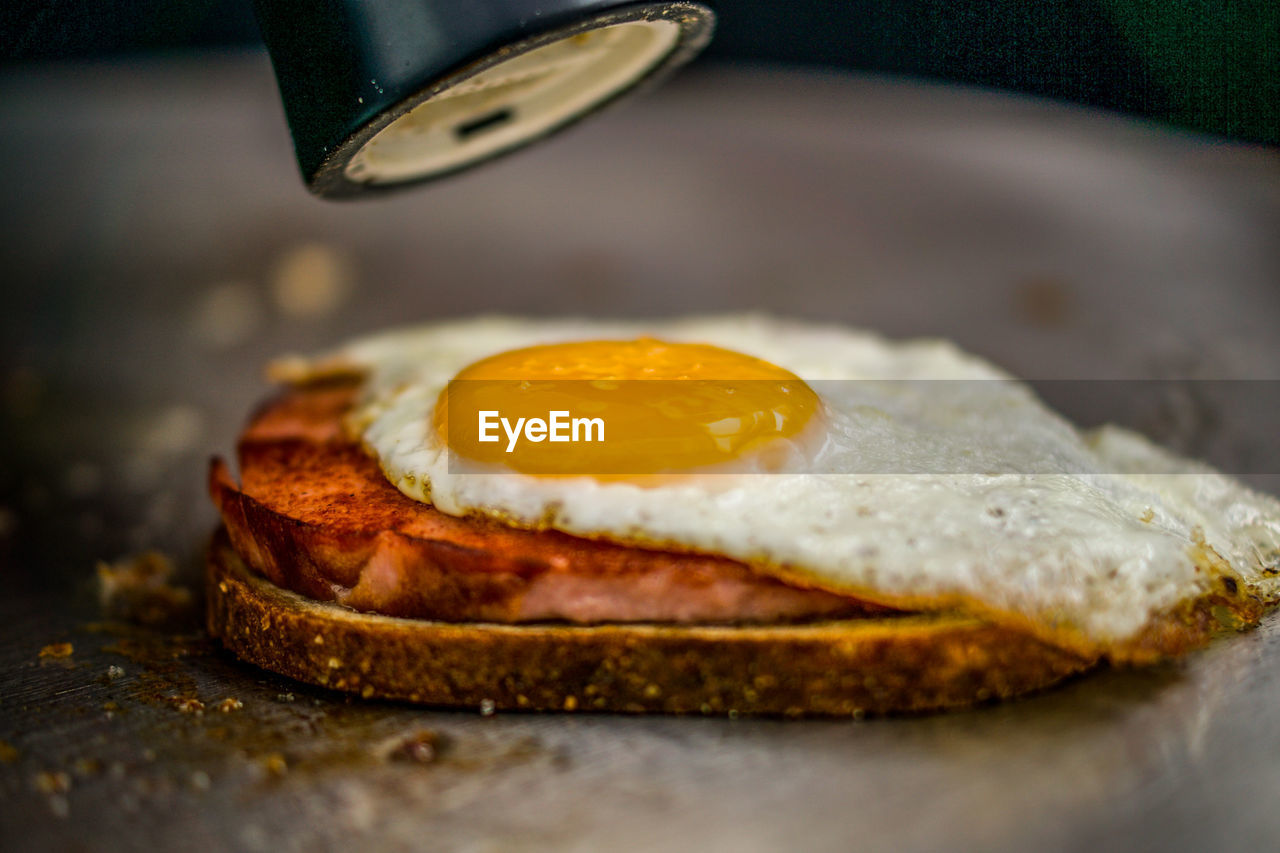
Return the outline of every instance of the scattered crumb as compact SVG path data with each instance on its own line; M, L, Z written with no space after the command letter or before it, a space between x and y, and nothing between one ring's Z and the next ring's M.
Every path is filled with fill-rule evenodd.
M40 651L38 657L44 659L64 659L70 657L74 652L73 644L68 642L45 645Z
M261 759L261 765L269 775L278 777L286 774L288 770L288 765L283 755L279 753L272 753Z
M203 438L205 429L205 419L200 410L190 405L176 403L165 408L150 424L141 437L141 447L144 452L160 456L166 456L180 454L197 447Z
M492 699L485 698L481 700L479 709L482 716L492 716L496 710L496 705Z
M51 795L48 800L49 807L54 816L60 819L64 819L68 817L70 812L68 799L63 795Z
M110 665L107 670L107 676L108 680L116 680L123 677L125 674L124 668L117 665Z
M11 763L17 760L20 754L18 750L6 741L0 740L0 763Z
M111 616L146 625L156 625L172 622L190 609L192 602L191 590L168 583L174 572L173 562L165 555L155 551L148 551L141 554L123 558L113 563L100 562L97 567L100 603L104 611Z
M275 699L279 702L291 702L295 701L295 696L292 692L278 693Z
M331 246L320 243L308 243L291 248L279 257L271 275L271 292L276 305L283 315L294 318L309 318L322 317L333 313L344 301L350 288L350 266L344 257Z
M217 706L218 711L225 714L243 709L243 702L237 698L231 697L227 697L220 702Z
M203 702L197 698L193 697L170 696L169 700L179 712L186 714L201 714L205 711L205 706Z
M194 339L212 348L225 348L244 343L253 337L263 320L263 312L260 298L251 285L240 281L229 281L212 286L201 295L190 324Z
M1148 507L1144 511L1140 517L1140 521L1144 523L1149 523L1153 521L1155 517L1155 514L1152 508Z
M424 729L398 740L394 740L386 756L388 760L421 764L429 764L436 761L447 744L444 736L432 730Z
M36 790L44 794L63 794L69 791L71 787L71 776L64 771L42 771L34 776L33 783Z

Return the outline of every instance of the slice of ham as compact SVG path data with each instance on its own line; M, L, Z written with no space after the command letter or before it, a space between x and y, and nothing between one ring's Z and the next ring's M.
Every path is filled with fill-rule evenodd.
M900 611L824 591L789 584L726 557L650 549L544 531L517 529L486 518L449 516L403 495L385 479L375 461L344 434L341 422L359 387L353 380L292 388L259 410L242 434L237 448L242 485L236 484L226 463L216 458L210 468L210 489L235 549L250 566L277 585L316 600L333 601L357 610L395 616L450 621L524 622L558 620L573 622L766 623L893 614Z

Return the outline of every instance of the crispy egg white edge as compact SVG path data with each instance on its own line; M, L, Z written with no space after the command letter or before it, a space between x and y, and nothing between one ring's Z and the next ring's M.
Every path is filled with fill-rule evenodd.
M873 333L752 316L731 316L645 322L558 321L489 317L397 330L361 339L301 365L349 364L368 372L352 421L391 482L406 495L452 514L477 512L581 535L674 545L792 568L833 588L878 591L893 598L969 598L1043 622L1072 625L1097 643L1122 642L1138 633L1154 614L1202 593L1207 582L1190 555L1198 536L1221 555L1254 591L1271 599L1280 593L1280 581L1265 570L1280 560L1280 503L1204 466L1178 458L1135 434L1112 426L1083 435L1006 373L942 340L891 342ZM828 439L811 466L830 473L747 474L725 481L642 487L583 478L546 480L517 474L462 474L450 471L447 452L429 425L437 395L462 367L497 352L536 344L642 335L709 343L763 358L812 382L830 414ZM928 385L824 382L827 380L1000 380L985 384ZM984 460L1001 475L929 471L981 470Z

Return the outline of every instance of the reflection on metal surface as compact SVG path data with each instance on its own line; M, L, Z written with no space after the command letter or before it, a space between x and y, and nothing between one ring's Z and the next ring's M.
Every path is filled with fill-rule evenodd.
M1280 818L1268 805L1280 743L1280 623L1273 614L1257 632L1223 639L1179 668L1096 674L1030 700L937 718L815 722L444 713L337 698L240 665L190 629L84 629L100 617L91 590L95 562L155 546L175 557L179 582L196 584L199 552L215 520L202 489L207 452L228 449L247 409L267 391L258 374L265 360L399 322L491 310L540 314L685 314L738 306L858 324L894 334L943 334L1029 377L1279 379L1280 185L1272 152L1175 136L1106 115L978 92L834 76L708 71L518 162L356 215L299 197L265 59L217 65L41 70L0 90L0 167L14 202L0 216L8 240L0 386L6 461L0 468L0 563L9 586L0 603L0 839L7 850L84 846L184 847L198 825L208 846L314 850L374 837L386 845L539 849L1001 849L1221 848L1227 838L1262 850L1280 834ZM296 323L271 311L264 284L280 251L317 239L359 260L361 288L323 323ZM193 343L188 325L208 288L240 281L255 294L250 329ZM1034 275L1070 283L1070 313L1020 306L1015 285ZM428 729L448 742L436 762L384 760L387 744ZM41 647L71 642L72 657L41 664ZM201 701L204 711L183 713L169 697ZM1274 422L1256 425L1258 441L1273 441Z

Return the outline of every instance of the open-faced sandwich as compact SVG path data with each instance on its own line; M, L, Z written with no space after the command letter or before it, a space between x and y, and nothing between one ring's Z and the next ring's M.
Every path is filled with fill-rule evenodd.
M1083 433L1044 406L1025 384L944 342L890 342L869 333L750 317L651 322L540 321L490 318L401 330L359 340L316 358L282 359L272 369L285 388L254 415L239 438L237 480L226 463L214 460L209 485L223 520L209 560L209 626L234 653L269 670L359 695L488 708L718 713L849 714L940 709L1024 694L1104 663L1143 664L1185 654L1221 630L1251 626L1280 592L1280 502L1115 427Z

